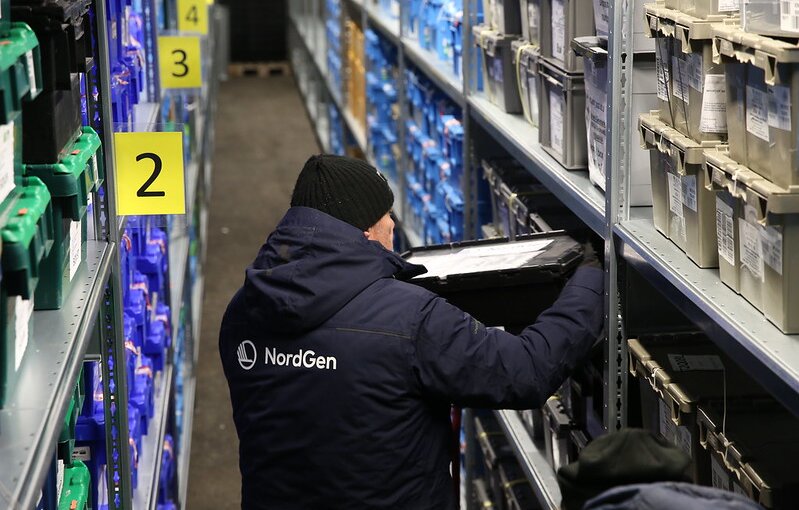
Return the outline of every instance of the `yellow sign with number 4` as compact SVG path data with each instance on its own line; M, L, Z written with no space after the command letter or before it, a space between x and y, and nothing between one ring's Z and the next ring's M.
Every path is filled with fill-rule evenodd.
M116 179L117 215L133 215L186 214L183 148L183 134L179 132L138 132L136 133L114 133L114 143Z
M177 0L178 18L178 22L177 27L179 32L185 32L196 33L204 35L208 33L208 4L207 0Z
M165 89L177 89L200 88L202 83L200 38L196 36L162 36L158 38L159 60L161 87Z

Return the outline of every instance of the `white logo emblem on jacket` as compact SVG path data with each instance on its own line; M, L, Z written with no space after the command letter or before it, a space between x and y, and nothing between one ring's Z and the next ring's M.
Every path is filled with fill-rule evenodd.
M255 365L257 358L257 351L253 342L249 340L244 340L239 346L237 350L237 355L240 366L245 370L250 370Z

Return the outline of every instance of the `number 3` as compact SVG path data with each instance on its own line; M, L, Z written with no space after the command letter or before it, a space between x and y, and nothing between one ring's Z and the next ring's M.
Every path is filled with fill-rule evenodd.
M174 62L174 64L182 67L183 69L182 73L172 72L172 75L179 78L184 77L188 74L189 68L186 64L187 55L186 51L180 49L176 49L172 51L172 55L179 55L178 60Z
M151 153L143 153L136 156L136 161L138 162L144 159L149 159L153 161L154 166L153 173L139 189L137 192L137 197L163 197L167 194L163 191L149 191L148 189L158 177L162 168L162 160L157 154Z

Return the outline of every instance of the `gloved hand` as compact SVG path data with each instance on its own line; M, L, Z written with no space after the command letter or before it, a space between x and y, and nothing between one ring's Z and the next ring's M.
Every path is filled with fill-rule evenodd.
M583 244L584 257L581 266L594 267L599 269L603 268L602 264L599 259L597 255L591 242L589 241Z

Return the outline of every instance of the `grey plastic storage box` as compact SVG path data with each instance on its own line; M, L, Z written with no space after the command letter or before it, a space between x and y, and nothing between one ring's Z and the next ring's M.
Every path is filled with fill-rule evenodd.
M526 120L535 127L539 127L539 87L538 64L540 56L540 50L536 47L528 42L523 40L518 40L512 42L512 51L518 84L523 113Z
M700 405L698 417L701 444L711 455L711 470L714 486L742 494L771 510L794 508L799 500L799 473L794 462L799 454L799 438L796 433L799 428L799 420L772 399L757 400L724 406L722 402Z
M521 27L523 39L540 48L541 40L540 36L541 30L542 11L549 8L549 0L519 0L521 19Z
M540 117L539 139L541 146L567 169L585 169L588 162L586 136L585 115L586 103L584 77L582 73L566 73L550 60L543 58L539 61L540 93L539 119Z
M606 108L609 103L607 93L607 67L608 59L606 38L589 36L574 39L571 44L575 52L584 58L584 67L586 98L585 118L587 133L589 179L604 191L606 182L605 166L607 145L606 128ZM641 114L657 108L656 79L656 72L653 54L641 54L634 57L632 85L632 115L636 118ZM627 183L629 187L630 206L651 206L651 190L650 173L648 169L648 153L640 147L631 147L630 176Z
M504 111L511 114L521 113L522 108L513 60L511 44L519 36L506 36L494 30L489 29L484 25L479 25L473 28L476 43L482 50L485 80L485 87L489 100Z
M541 48L541 53L543 57L553 60L559 67L568 72L582 72L582 60L572 52L570 44L573 38L583 36L594 35L593 0L550 0L550 8L542 11Z
M726 17L739 15L739 3L746 3L750 0L665 0L665 7L671 9L677 10L684 13L701 19L722 20Z
M739 287L740 293L756 307L762 311L767 318L786 334L799 333L799 256L799 193L780 188L736 162L720 151L708 151L706 158L707 172L711 174L714 183L729 190L738 203L736 214L738 227L737 232Z
M745 165L783 188L799 190L799 83L799 45L744 32L739 28L721 25L714 28L714 55L727 66L727 104L737 115L728 115L728 122L735 139L730 141L733 159Z
M513 35L522 35L522 23L519 3L515 0L489 0L489 6L491 13L489 22L491 28L502 34Z
M631 375L637 378L640 391L640 408L643 427L671 441L692 457L694 482L702 484L710 484L709 455L701 448L697 417L697 407L704 403L726 399L730 401L743 399L767 397L765 391L703 335L695 334L663 334L628 339L629 370Z
M749 33L781 37L795 38L799 37L799 11L793 2L774 0L741 0L741 24L744 30Z
M645 9L651 37L655 38L658 63L658 97L661 101L661 118L685 135L697 141L726 140L727 124L724 66L713 61L713 23L653 4L646 4Z
M714 142L697 143L668 126L658 118L656 111L640 116L639 127L643 147L650 151L650 166L652 189L653 215L655 227L679 247L700 267L718 267L718 256L715 222L715 195L707 186L707 180L703 165L705 160L704 149L714 147Z

